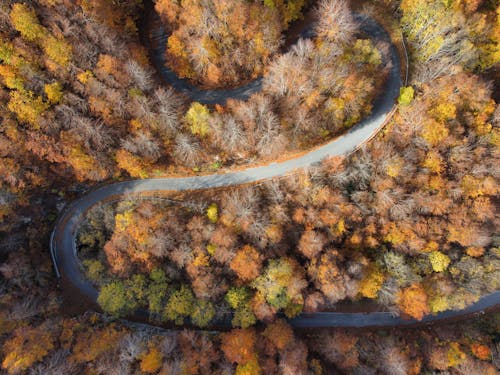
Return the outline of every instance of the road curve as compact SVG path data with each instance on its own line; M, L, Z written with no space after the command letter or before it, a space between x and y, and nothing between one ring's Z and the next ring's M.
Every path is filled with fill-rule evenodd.
M259 77L240 86L232 88L220 89L202 89L192 84L186 79L179 78L175 72L169 68L166 59L166 47L169 35L167 34L159 16L154 9L153 3L149 0L145 2L145 8L144 17L142 21L141 38L150 53L150 58L154 66L165 83L173 87L176 91L185 95L190 99L199 103L212 105L219 104L224 105L228 99L246 100L253 94L262 90L263 82L263 78ZM369 35L373 35L377 28L375 23L375 29L370 27L370 22L366 23L360 22L365 18L360 15L355 15L356 20L361 23L361 30L365 32ZM309 38L313 36L313 29L309 24L299 33L298 37Z
M383 58L391 64L390 72L382 95L375 101L372 113L345 134L318 148L302 156L281 162L229 173L180 178L164 178L126 181L103 186L90 192L67 206L57 222L51 236L50 249L55 271L62 284L69 284L85 299L96 302L99 291L86 278L77 255L76 238L77 230L86 212L92 207L104 201L116 199L126 194L167 190L181 191L222 187L243 184L285 175L297 169L317 164L327 157L344 156L352 152L364 144L376 134L391 114L401 86L400 63L397 51L385 30L372 19L366 19L363 26L374 39L390 43L389 55ZM331 313L325 312L302 314L289 322L296 327L347 327L402 326L460 317L479 312L497 305L500 301L500 291L482 298L476 303L461 311L448 311L431 316L424 317L423 321L404 320L387 312L357 313ZM229 325L226 318L223 325Z

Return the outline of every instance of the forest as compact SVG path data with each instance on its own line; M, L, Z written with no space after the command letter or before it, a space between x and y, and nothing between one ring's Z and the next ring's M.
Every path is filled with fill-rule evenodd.
M232 88L262 78L262 89L247 100L230 99L222 105L195 103L163 82L142 39L145 0L4 0L0 2L0 370L9 374L497 374L500 370L499 309L453 321L411 327L302 329L293 327L289 319L307 313L326 311L384 311L415 321L449 310L459 311L500 289L499 185L500 169L500 2L496 0L287 0L155 0L152 4L169 36L166 45L168 67L192 84L205 89ZM388 32L403 62L402 87L390 119L378 133L355 152L281 177L233 187L181 192L161 191L148 196L133 194L96 205L85 214L77 235L78 256L85 274L99 291L98 306L91 307L56 276L51 258L51 235L58 218L71 203L99 186L132 179L207 175L232 171L296 157L347 133L372 111L388 80L390 46L363 32L362 17L371 17ZM286 33L308 22L314 35L288 43ZM232 327L217 331L211 326L229 316ZM132 316L144 313L140 324Z
M474 77L461 74L451 78L444 77L422 87L410 104L401 108L382 135L345 163L333 169L331 163L276 181L192 197L189 193L168 200L124 201L115 206L104 205L90 211L79 237L89 277L102 285L99 301L104 310L117 315L128 314L141 305L163 320L183 321L185 315L204 326L210 322L196 319L200 309L209 309L204 318L217 315L216 306L222 311L235 309L234 326L248 327L258 321L272 320L281 309L290 318L304 310L309 312L332 308L341 300L373 299L387 309L419 319L430 313L463 308L483 295L500 289L500 249L496 229L495 197L498 193L496 174L498 162L494 131L500 124L500 111L490 96L490 87Z
M216 1L209 3L190 1L161 0L156 2L155 7L170 35L167 44L167 61L181 78L188 78L204 86L213 87L240 83L246 79L254 78L261 75L273 56L279 51L283 31L287 29L290 23L302 16L301 10L306 0L276 1Z

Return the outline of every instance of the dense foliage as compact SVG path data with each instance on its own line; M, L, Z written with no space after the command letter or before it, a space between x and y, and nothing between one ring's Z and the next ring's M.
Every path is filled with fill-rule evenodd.
M223 0L202 1L188 0L158 0L155 7L169 33L167 45L167 61L180 77L190 79L205 86L212 87L237 84L262 74L271 57L278 52L282 39L282 31L287 28L290 22L300 17L305 0L280 1L244 0L231 1Z
M161 269L179 282L188 282L196 297L218 303L232 288L245 287L246 297L232 306L235 311L247 314L244 320L238 315L235 325L246 325L246 319L270 319L280 308L292 317L304 308L309 311L334 307L337 302L346 299L370 298L391 309L419 319L425 314L463 308L484 294L499 289L500 255L496 235L495 197L498 193L498 129L500 124L499 109L491 98L489 86L474 76L463 74L452 78L444 77L421 87L412 102L399 110L385 132L365 149L334 169L328 163L319 169L282 180L225 192L218 196L206 193L201 200L183 196L181 205L142 201L121 203L114 214L110 207L98 208L82 231L81 243L90 249L110 275L128 279L133 274ZM103 233L99 245L94 247L96 231ZM170 291L164 295L164 305L169 299Z
M345 330L297 331L275 316L278 311L292 317L303 310L384 308L414 318L448 309L460 309L499 287L498 199L500 109L491 96L498 98L498 82L488 83L499 63L500 5L497 0L471 1L392 0L361 2L395 37L403 30L410 54L410 82L402 89L394 119L363 149L343 160L330 160L306 172L255 186L172 197L181 202L127 199L115 205L96 206L79 232L80 254L89 278L100 287L99 302L109 315L81 314L90 307L74 290L57 283L49 256L49 236L60 210L87 189L104 180L203 171L277 157L314 145L347 129L367 113L384 79L385 46L375 45L359 31L345 2L332 0L317 2L316 39L301 41L282 56L267 56L263 91L248 100L211 108L189 102L155 80L145 50L139 43L137 21L142 11L142 0L2 0L0 4L0 370L10 374L308 374L337 373L370 374L496 374L500 370L497 314L420 329L355 331ZM168 330L114 320L141 307L149 310L152 320L206 326L231 312L235 330L219 333L188 330ZM280 34L303 9L302 1L246 1L241 9L257 7L280 24L266 23L254 16L256 34L243 36L255 44L260 28L276 27ZM241 2L214 1L225 18ZM200 2L181 1L196 10Z

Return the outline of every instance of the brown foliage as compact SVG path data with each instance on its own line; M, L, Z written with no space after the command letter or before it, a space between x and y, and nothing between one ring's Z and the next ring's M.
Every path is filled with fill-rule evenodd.
M221 348L224 353L226 358L232 363L245 364L248 362L256 359L257 354L255 350L255 346L257 338L256 333L254 329L248 328L250 329L234 329L230 332L221 334Z
M244 281L249 281L254 279L260 274L262 267L262 257L258 251L252 246L247 245L237 251L236 256L232 260L230 264L230 268L238 275L238 277Z

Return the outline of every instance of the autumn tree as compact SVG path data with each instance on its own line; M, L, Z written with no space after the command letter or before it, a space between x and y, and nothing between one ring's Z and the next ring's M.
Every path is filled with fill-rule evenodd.
M225 300L234 311L232 322L231 322L233 327L237 327L248 328L256 323L257 319L254 313L250 304L252 295L250 291L247 287L234 287L229 289L225 297Z
M360 284L359 292L363 297L370 298L377 298L378 293L381 288L384 281L385 277L381 270L374 264L370 264L366 271L365 275Z
M208 122L210 118L210 113L207 107L197 102L193 102L183 118L189 128L192 134L202 137L206 136L208 134L209 130Z
M21 35L29 41L35 41L41 39L46 36L46 31L43 26L41 26L34 10L29 8L26 4L15 3L12 8L10 15L12 23L15 29L21 33Z
M398 305L403 313L418 320L420 320L429 313L428 300L427 295L425 291L421 285L417 284L413 284L407 288L402 289L398 297Z
M31 367L38 361L42 360L54 347L54 338L49 328L45 325L41 325L37 327L21 327L15 330L13 336L4 343L3 350L5 356L2 363L2 368L6 370L9 374L16 374Z
M163 313L163 317L166 319L175 321L175 323L179 325L183 324L185 318L191 315L193 312L195 302L195 298L191 290L186 286L182 284L181 288L176 291L169 297L164 309Z
M161 368L163 361L163 356L159 349L155 347L150 347L148 351L144 352L141 356L140 368L142 372L147 373L155 373Z
M39 120L43 113L47 110L48 106L43 100L43 99L30 91L22 90L15 90L10 93L10 100L8 104L9 110L15 113L20 121L29 123L36 130L39 126Z
M232 363L236 363L240 365L244 365L249 362L257 359L257 355L255 346L256 344L257 338L255 330L251 329L233 329L232 331L220 335L221 339L221 348L226 358Z
M251 246L247 245L242 248L238 250L235 256L232 260L230 264L230 268L238 275L238 277L244 281L250 281L256 278L260 274L262 266L262 257L256 249Z
M324 245L326 244L327 240L324 235L320 232L313 230L309 229L309 230L304 231L300 239L298 246L299 251L303 254L309 259L313 258L319 254L323 249Z
M409 0L401 2L401 8L403 12L402 25L415 55L416 60L422 65L417 65L418 71L418 81L425 82L431 80L449 71L454 65L459 65L469 69L479 66L485 68L500 59L500 48L498 34L499 25L492 20L498 20L498 14L471 11L463 4L457 1L453 1L447 4L437 3L425 0ZM487 27L487 19L491 20Z
M132 278L124 282L120 281L114 281L102 287L99 294L97 301L104 311L115 316L125 316L134 312L142 302L143 295L145 292L145 281L143 276L139 275L136 275Z
M294 336L292 328L284 320L280 319L272 323L267 326L263 333L263 336L270 340L276 348L280 351L284 350L288 346L293 345L294 341Z
M197 326L203 328L207 326L211 322L214 317L216 312L214 306L211 302L206 300L198 299L194 304L193 310L190 315L192 322Z
M292 317L301 312L303 303L302 289L306 287L306 283L300 270L297 263L291 259L287 258L280 258L270 260L262 275L253 281L252 286L258 290L265 298L270 305L278 309L284 309L287 316Z
M75 344L72 349L71 359L77 363L83 363L93 361L102 356L108 354L113 348L113 344L119 341L124 335L126 333L121 329L113 325L108 325L106 327L80 331L76 336L75 340Z
M330 41L334 41L338 43L347 43L352 39L357 27L356 23L346 1L340 0L322 0L317 7L318 22L316 26L316 31L317 35Z
M180 3L170 0L162 0L155 3L155 8L170 32L166 47L166 58L169 65L180 77L191 79L198 83L211 88L229 84L234 84L257 76L262 73L266 64L279 47L282 30L293 20L299 17L305 0L279 1L268 2L267 6L260 1L244 1L240 0L230 3L216 0L208 3L186 2ZM198 24L211 25L206 28L199 28Z

